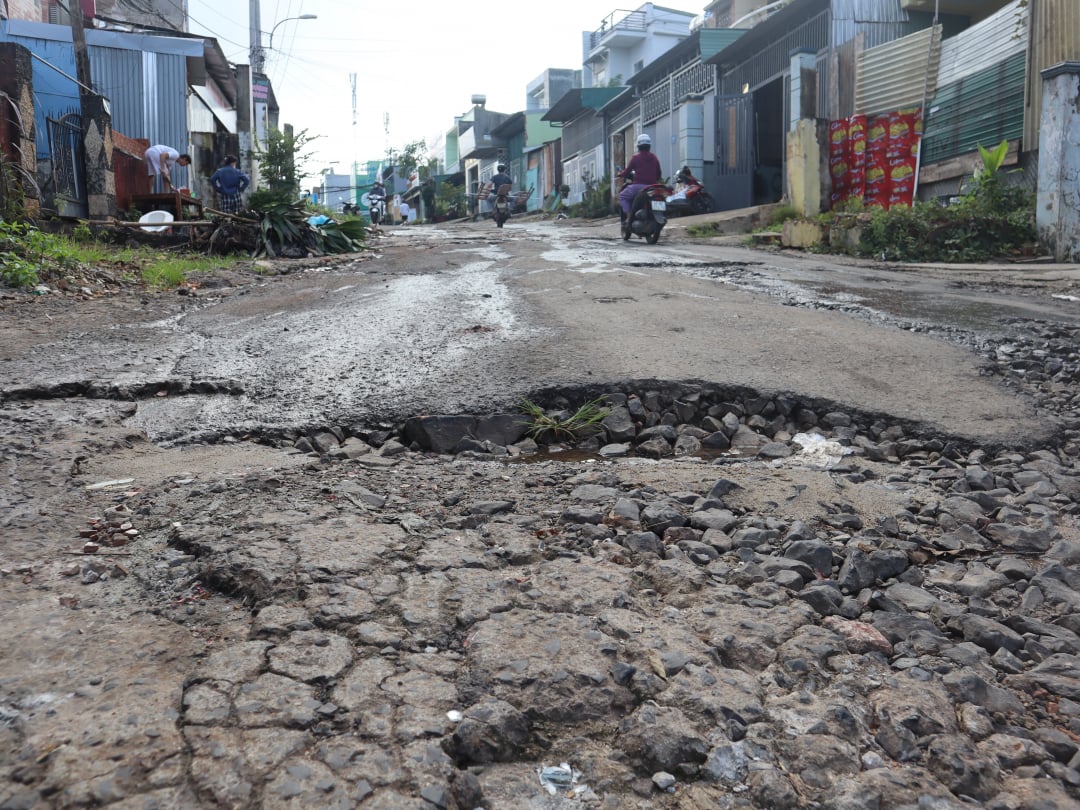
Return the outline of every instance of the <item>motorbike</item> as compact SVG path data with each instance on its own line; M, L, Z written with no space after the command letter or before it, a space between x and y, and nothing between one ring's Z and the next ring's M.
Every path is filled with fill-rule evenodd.
M511 217L510 184L502 184L495 193L492 202L492 217L495 222L497 227L502 228L505 221Z
M667 220L667 198L672 192L672 188L659 182L645 187L634 198L629 216L622 219L622 234L624 241L628 241L633 234L642 237L650 244L656 243Z
M385 216L385 196L374 194L368 194L368 213L372 226L378 226Z
M714 202L712 196L705 190L703 185L685 167L676 174L676 184L673 192L667 199L667 212L669 216L677 216L696 215L708 213L714 209Z

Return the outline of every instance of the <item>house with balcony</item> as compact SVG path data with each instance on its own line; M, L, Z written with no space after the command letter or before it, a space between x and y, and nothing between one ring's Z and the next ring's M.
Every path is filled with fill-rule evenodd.
M570 90L554 103L543 119L562 126L561 153L563 185L569 189L564 199L571 204L581 201L587 188L612 173L614 153L609 143L608 118L634 106L634 99L629 95L631 78L690 36L694 15L648 3L632 11L616 10L602 19L598 29L582 32L583 52L582 87ZM622 96L622 106L607 107ZM619 119L625 130L626 122Z
M706 61L740 36L742 31L697 27L690 35L630 79L629 90L602 108L608 140L608 172L613 176L633 154L638 134L645 132L652 140L652 151L657 155L666 176L673 177L681 166L688 165L697 177L705 177L712 168L715 155L717 70Z
M496 112L486 108L486 96L475 94L472 98L472 108L456 119L456 135L453 139L456 143L458 160L455 171L463 173L466 191L469 196L470 213L476 214L481 212L479 193L496 172L496 165L500 159L506 159L507 141L495 133L496 128L509 118L509 114ZM451 140L448 134L447 141L448 147ZM452 170L447 162L447 172Z
M701 25L706 28L743 29L751 28L794 0L713 0L705 6Z
M587 88L625 85L629 79L688 35L695 15L651 3L647 3L634 10L616 9L601 20L599 27L590 32L583 32L583 66L582 85Z

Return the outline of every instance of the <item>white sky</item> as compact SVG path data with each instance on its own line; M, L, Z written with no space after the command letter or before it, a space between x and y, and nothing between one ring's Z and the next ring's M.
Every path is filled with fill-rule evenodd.
M354 161L380 160L388 146L396 149L450 128L454 117L470 110L472 94L487 95L487 108L508 114L526 109L526 85L548 68L581 69L581 32L597 30L602 19L620 9L639 9L645 0L375 0L260 0L266 67L280 107L280 121L322 137L311 145L316 158L304 168L311 174L337 160L336 170L344 173ZM188 0L191 32L216 36L230 62L249 62L249 0ZM659 5L699 14L708 0L676 0ZM303 14L317 14L317 20L290 20L275 28L271 51L268 34L277 22ZM350 74L357 73L356 126L353 122ZM389 115L389 134L384 133L384 113Z

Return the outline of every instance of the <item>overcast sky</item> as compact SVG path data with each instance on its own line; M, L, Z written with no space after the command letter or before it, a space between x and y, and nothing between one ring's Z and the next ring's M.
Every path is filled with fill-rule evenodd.
M353 161L380 160L386 151L449 129L455 116L470 110L472 94L486 95L488 109L508 113L524 110L526 85L548 68L581 69L581 32L599 29L601 20L620 9L636 10L644 3L615 0L541 0L537 2L468 0L261 0L262 47L269 48L269 33L278 22L304 14L316 14L318 19L286 21L273 32L273 50L266 50L266 67L280 107L280 121L322 137L312 145L317 157L306 168L316 173L334 160L343 172ZM227 57L234 63L249 63L249 0L188 0L190 31L217 37ZM661 2L663 6L700 14L707 0ZM357 74L355 127L350 76ZM384 114L389 115L389 133L384 132Z

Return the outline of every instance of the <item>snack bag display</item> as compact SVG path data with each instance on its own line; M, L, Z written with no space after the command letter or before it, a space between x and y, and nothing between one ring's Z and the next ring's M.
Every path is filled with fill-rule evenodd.
M848 148L848 122L843 120L838 121L831 121L829 124L829 158L842 157L846 156Z
M829 124L829 170L832 187L831 199L834 205L849 199L860 199L866 206L887 209L894 205L910 206L913 199L918 150L923 125L921 108L909 108L869 118L862 114Z

